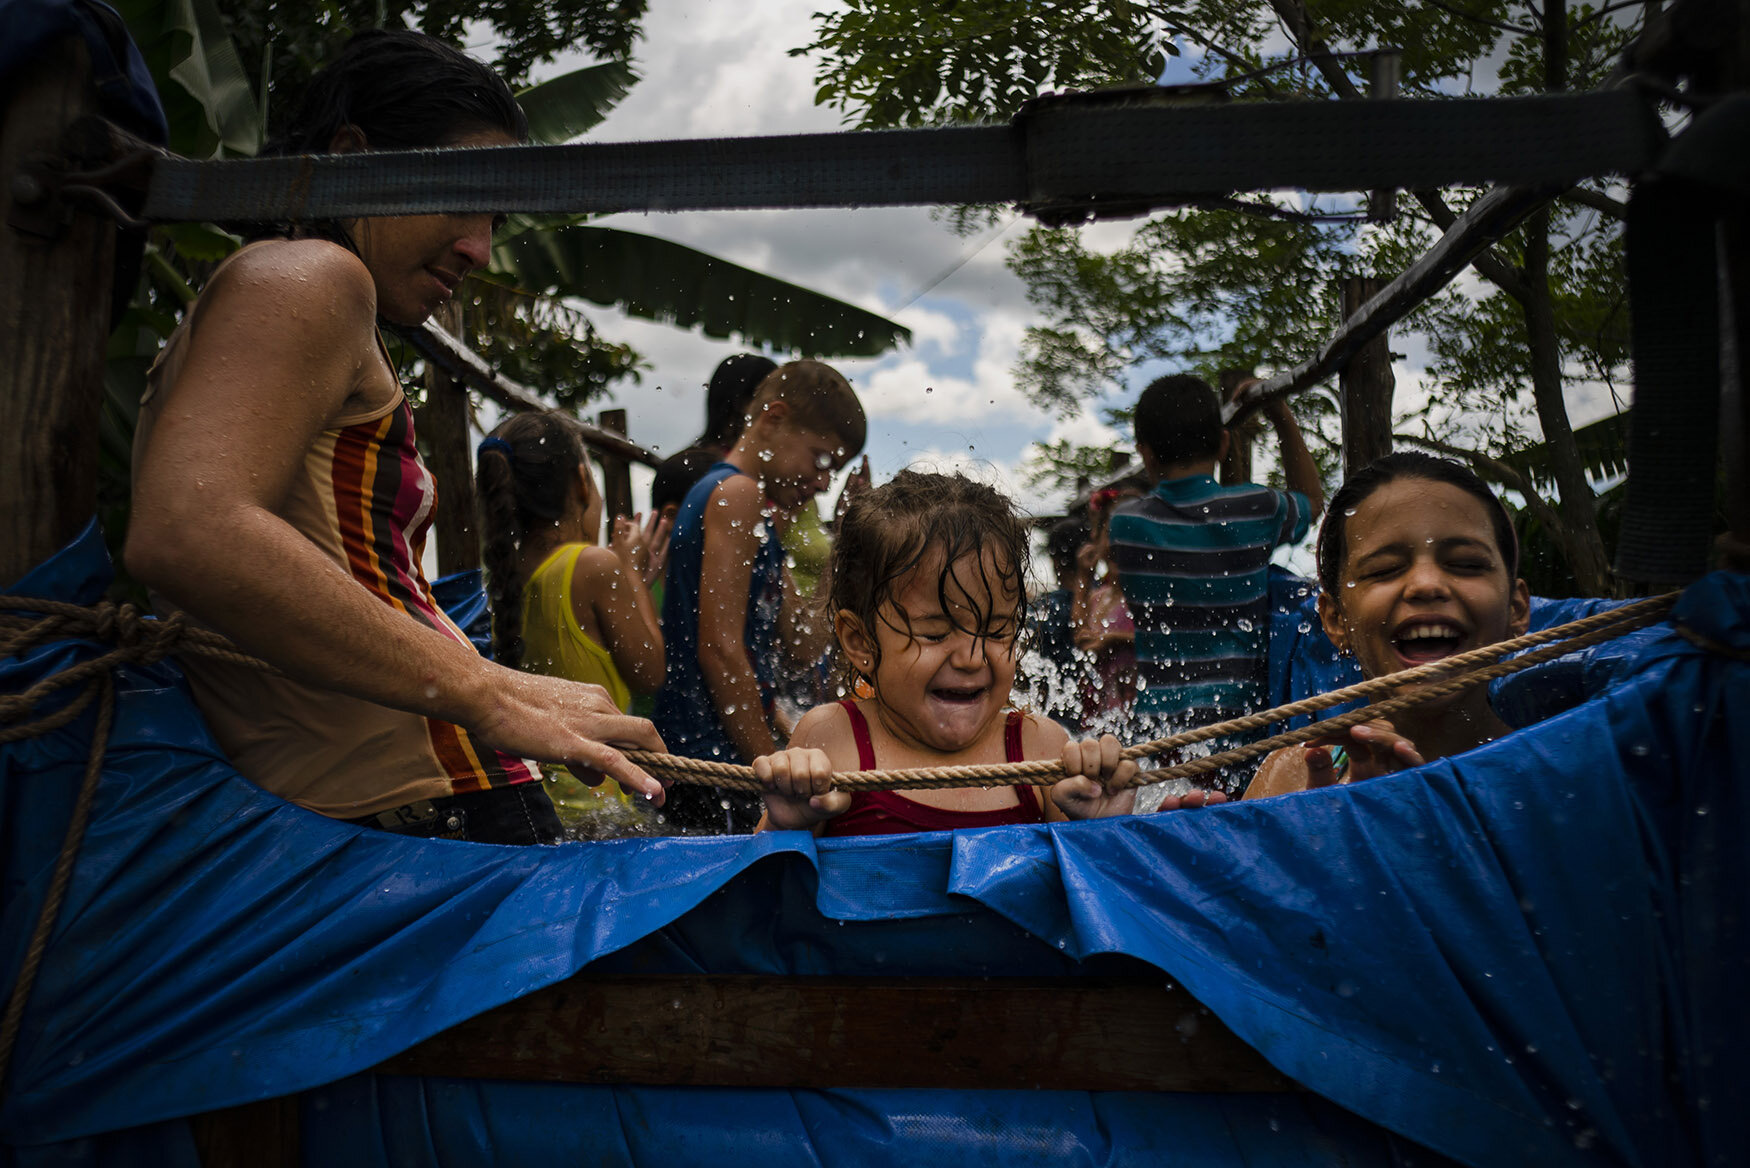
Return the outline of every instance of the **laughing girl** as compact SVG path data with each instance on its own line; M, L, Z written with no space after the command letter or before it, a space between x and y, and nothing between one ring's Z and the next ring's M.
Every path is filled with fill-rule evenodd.
M1341 653L1355 656L1365 677L1372 680L1525 633L1529 614L1528 589L1517 576L1518 546L1506 509L1474 474L1458 464L1414 452L1398 452L1380 459L1349 478L1333 500L1319 538L1320 616L1325 631ZM1510 731L1490 706L1486 687L1478 686L1444 699L1427 702L1310 743L1276 751L1267 757L1244 796L1248 799L1366 779L1469 750Z
M843 518L831 565L834 628L844 659L868 696L817 707L799 720L790 748L755 760L755 775L766 785L764 829L805 829L827 835L888 834L1126 814L1133 807L1135 762L1121 759L1116 737L1074 743L1056 722L1011 708L1017 639L1021 631L1027 528L1000 494L960 476L903 471L888 483L859 497ZM1058 758L1070 776L1052 787L1047 801L1030 785L847 793L831 790L831 772L999 763ZM1171 802L1168 808L1222 801L1198 791Z

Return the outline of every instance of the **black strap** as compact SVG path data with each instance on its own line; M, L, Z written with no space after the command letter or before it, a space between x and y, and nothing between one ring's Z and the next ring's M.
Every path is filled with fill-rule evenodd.
M1229 191L1286 188L1337 191L1475 183L1555 184L1606 173L1632 173L1651 165L1665 138L1650 106L1634 92L1617 90L1585 94L1471 101L1336 101L1117 108L1063 99L1039 103L1011 125L660 142L401 152L208 162L164 158L155 165L143 216L155 221L285 221L442 212L559 213L1015 202L1032 207L1107 206L1125 215Z
M1628 579L1656 584L1684 584L1706 572L1712 536L1720 386L1719 307L1715 211L1709 193L1689 181L1653 178L1636 184L1631 194L1627 230L1627 263L1631 293L1635 397L1629 428L1629 476L1617 551L1617 571Z

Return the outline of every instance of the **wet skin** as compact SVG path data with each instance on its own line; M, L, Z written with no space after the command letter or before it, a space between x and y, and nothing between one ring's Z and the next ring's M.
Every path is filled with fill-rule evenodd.
M941 555L930 556L896 585L890 603L878 612L874 633L880 661L865 653L879 701L876 707L881 724L902 748L945 758L976 750L1002 731L1002 711L1008 706L1015 673L1014 644L1020 617L1020 597L1012 591L993 596L989 582L996 578L994 558L986 551L982 565L969 556L954 565L945 589L940 588Z

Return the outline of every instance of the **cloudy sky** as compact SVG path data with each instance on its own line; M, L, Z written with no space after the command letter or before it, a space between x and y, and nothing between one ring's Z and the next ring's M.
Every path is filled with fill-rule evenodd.
M1098 402L1068 420L1040 411L1015 388L1012 373L1026 326L1040 320L1004 263L1006 244L1026 230L1027 221L1012 215L993 229L963 240L921 208L701 213L612 216L601 223L665 237L889 316L912 329L912 344L881 358L835 362L857 387L871 420L868 452L878 481L911 464L964 470L1004 489L1027 511L1059 511L1065 500L1027 488L1019 466L1033 441L1069 437L1084 443L1129 442L1099 421ZM830 131L845 128L839 112L814 106L813 61L787 52L809 41L821 0L762 0L757 5L711 0L655 0L634 63L643 80L586 141L626 141ZM632 343L650 363L641 384L619 388L613 404L627 408L632 437L666 454L684 447L702 428L704 385L717 361L746 347L627 317L613 310L585 306L604 335ZM1399 408L1411 408L1421 396L1420 353L1412 338L1393 337L1394 349L1409 351L1396 365ZM1570 399L1576 425L1611 411L1607 393L1577 387ZM1097 244L1116 246L1135 225L1121 222L1088 227ZM537 81L592 62L564 57L536 72ZM1118 401L1129 401L1162 368L1142 367ZM1172 80L1190 80L1188 55L1174 62ZM1267 441L1258 453L1266 462L1274 455ZM489 58L489 43L474 49Z
M1026 228L1018 219L963 240L921 208L619 215L599 223L665 237L886 315L912 329L912 344L878 359L834 361L856 386L870 418L869 457L878 480L914 462L963 469L999 485L1030 509L1062 505L1025 488L1016 468L1033 440L1068 434L1088 442L1116 437L1091 414L1067 422L1034 408L1014 386L1011 374L1025 327L1036 319L1019 283L1003 266L1004 244ZM656 0L634 63L643 80L587 141L625 141L829 131L845 128L838 112L813 106L812 61L787 55L790 48L807 42L819 0L763 0L757 5L705 0ZM613 404L627 408L632 437L667 454L680 449L702 429L704 385L718 360L745 347L586 305L603 334L632 343L651 364L640 385L621 387ZM582 58L564 58L537 72L538 80L589 63Z

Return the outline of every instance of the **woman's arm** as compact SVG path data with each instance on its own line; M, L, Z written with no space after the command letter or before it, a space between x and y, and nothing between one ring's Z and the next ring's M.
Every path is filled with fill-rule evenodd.
M641 694L651 694L661 687L665 678L664 641L655 605L643 575L644 549L642 531L634 519L616 518L610 548L589 548L577 557L572 588L572 605L582 624L583 609L587 608L602 636L602 644L631 689Z
M308 240L260 245L229 262L204 293L188 353L174 387L168 385L136 473L126 563L135 576L291 676L373 702L456 723L508 753L602 770L641 792L658 786L603 740L659 749L653 726L620 714L601 690L501 669L462 644L380 602L279 515L307 449L356 393L394 393L393 378L376 350L374 286L361 261L332 243Z

